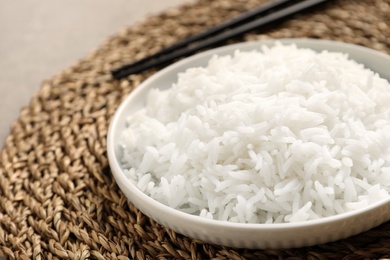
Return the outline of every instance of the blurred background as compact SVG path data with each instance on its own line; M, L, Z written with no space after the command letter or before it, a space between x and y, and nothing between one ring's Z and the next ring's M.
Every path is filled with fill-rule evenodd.
M9 133L11 125L18 117L21 108L29 103L32 96L40 87L41 82L73 64L78 60L99 47L106 38L118 32L121 28L129 26L140 21L148 16L158 13L166 9L190 2L193 0L117 0L113 1L103 0L77 0L62 1L44 0L36 1L14 0L10 1L2 0L0 12L0 150Z

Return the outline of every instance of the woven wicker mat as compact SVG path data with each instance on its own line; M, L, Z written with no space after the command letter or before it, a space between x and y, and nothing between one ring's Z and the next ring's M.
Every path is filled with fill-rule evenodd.
M283 250L252 250L228 248L190 239L166 229L142 214L124 196L118 188L109 169L105 150L107 129L111 116L125 96L155 71L149 71L117 82L108 76L111 69L153 52L182 38L211 26L260 4L266 0L201 0L195 3L168 11L122 31L109 39L95 52L65 71L44 82L29 104L21 112L0 154L0 259L210 259L377 259L390 257L390 222L369 231L341 241L311 247ZM390 53L390 0L335 0L313 11L259 32L253 32L233 42L266 38L305 37L331 39L363 45L385 52Z

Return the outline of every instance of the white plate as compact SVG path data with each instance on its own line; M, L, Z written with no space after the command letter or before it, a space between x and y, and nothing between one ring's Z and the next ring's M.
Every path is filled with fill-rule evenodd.
M231 54L238 49L245 51L260 49L261 45L273 45L275 40L263 40L265 41L248 42L225 46L198 54L180 61L162 70L146 80L131 93L121 104L113 117L109 128L107 140L107 148L110 167L118 185L128 199L144 213L159 223L177 232L193 238L199 239L209 242L228 246L260 249L271 248L286 248L308 246L333 241L351 236L370 229L389 220L390 216L390 198L379 202L363 209L315 220L296 223L270 224L241 224L207 219L192 215L173 209L158 202L143 193L126 178L118 161L121 156L121 151L117 140L125 127L125 119L132 113L145 105L145 97L151 88L168 89L177 79L178 73L186 70L187 68L206 65L211 56L215 54L222 55ZM299 47L308 48L318 51L325 50L348 53L349 57L378 73L383 77L390 80L390 56L367 48L339 42L309 39L284 39L279 41L285 44L295 43Z

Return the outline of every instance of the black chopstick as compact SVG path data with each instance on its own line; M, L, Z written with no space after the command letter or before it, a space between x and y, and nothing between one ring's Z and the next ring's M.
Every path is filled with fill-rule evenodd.
M273 12L271 10L295 1L293 0L276 0L247 12L242 15L195 35L189 37L163 50L145 58L112 71L112 76L116 79L120 79L143 71L154 67L168 64L177 59L191 55L201 50L212 46L227 40L244 34L250 31L280 20L288 17L325 2L329 0L305 0ZM251 21L247 21L262 14L265 14L258 19ZM222 31L234 26L239 26L230 30ZM193 43L198 40L203 40L198 43ZM210 38L205 38L209 36L213 36ZM222 32L219 34L215 33Z
M129 69L138 65L142 63L145 63L151 60L168 53L183 47L191 43L205 38L211 36L224 30L238 25L270 10L277 7L282 5L291 0L274 0L260 6L254 9L248 11L238 16L220 24L201 32L197 34L192 35L176 43L153 54L139 60L133 63L123 66L121 70Z

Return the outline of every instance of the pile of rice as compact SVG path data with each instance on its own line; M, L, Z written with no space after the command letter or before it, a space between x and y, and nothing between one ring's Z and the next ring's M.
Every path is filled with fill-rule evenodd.
M261 51L242 52L237 51L232 55L211 58L206 67L191 68L180 74L177 82L167 91L152 89L148 95L146 107L128 118L128 126L122 134L123 157L122 161L126 176L143 192L160 202L181 211L217 220L245 223L279 223L303 221L321 218L365 207L389 196L390 184L390 84L370 70L350 59L344 54L325 51L317 53L309 49L301 49L293 45L276 44L272 47L262 46Z

